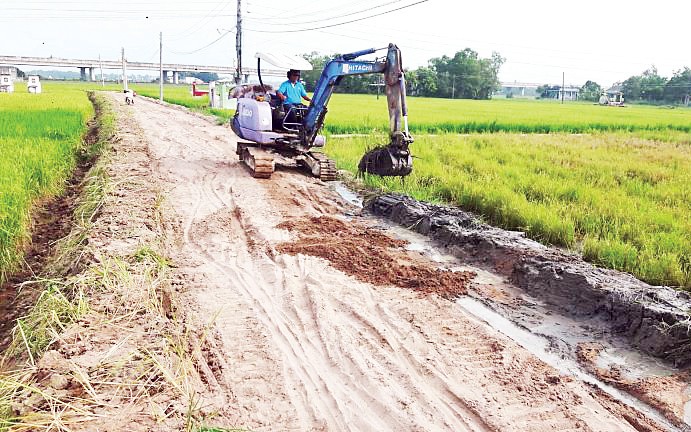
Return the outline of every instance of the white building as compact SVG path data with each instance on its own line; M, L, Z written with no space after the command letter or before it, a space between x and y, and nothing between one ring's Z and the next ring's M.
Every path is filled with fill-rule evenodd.
M39 76L33 75L27 77L27 88L29 93L35 93L37 94L42 92L42 89Z
M13 93L14 91L14 81L11 75L9 74L0 74L0 92L3 93Z

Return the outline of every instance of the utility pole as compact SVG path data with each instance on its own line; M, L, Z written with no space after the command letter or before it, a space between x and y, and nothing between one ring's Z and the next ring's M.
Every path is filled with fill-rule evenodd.
M456 98L455 97L455 80L456 76L454 75L453 74L452 81L452 99Z
M101 58L100 52L99 54L99 65L101 77L102 84L103 88L105 85L103 68Z
M125 52L124 48L123 46L121 53L122 59L123 79L124 90L126 91L128 90L127 71L126 65Z
M563 72L562 77L562 81L561 98L561 102L563 105L564 101L565 85L565 72Z
M163 56L163 47L162 32L160 32L160 45L159 52L160 56L159 69L159 97L160 101L163 101L163 68L162 64Z
M235 79L235 84L240 84L242 80L242 44L241 27L242 23L241 12L241 0L237 0L237 12L236 45L237 67Z

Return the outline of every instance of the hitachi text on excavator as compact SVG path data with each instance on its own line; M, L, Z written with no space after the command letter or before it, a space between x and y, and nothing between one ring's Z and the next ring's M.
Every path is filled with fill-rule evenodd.
M391 44L386 48L364 50L337 56L326 64L317 83L309 106L292 106L286 111L275 93L263 83L261 75L261 57L258 53L258 73L260 85L252 87L252 91L239 98L235 115L231 121L232 130L243 140L237 144L237 155L249 168L254 177L270 178L276 165L305 168L314 176L326 181L335 180L336 176L335 162L318 149L325 145L325 137L319 134L327 113L327 105L335 88L345 76L383 73L389 113L390 142L367 151L358 164L359 172L383 176L406 176L412 172L412 158L408 147L414 141L408 130L405 82L400 49L395 45ZM356 58L387 49L386 57L370 61Z

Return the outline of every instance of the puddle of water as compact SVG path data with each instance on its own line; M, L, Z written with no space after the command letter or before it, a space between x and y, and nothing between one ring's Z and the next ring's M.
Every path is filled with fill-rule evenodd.
M603 382L581 369L574 359L563 357L550 350L550 344L548 340L516 325L512 322L495 312L478 300L466 296L458 299L457 304L467 313L482 321L511 339L544 362L558 370L562 374L570 375L582 381L596 386L621 402L643 413L669 430L676 431L680 430L672 424L664 417L651 407L635 398Z
M345 186L342 182L336 181L332 183L334 189L343 199L349 203L361 208L363 207L363 202L362 198L358 195Z

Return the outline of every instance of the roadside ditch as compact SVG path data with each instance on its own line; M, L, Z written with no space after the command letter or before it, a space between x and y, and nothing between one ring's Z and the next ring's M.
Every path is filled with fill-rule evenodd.
M363 204L366 211L383 219L383 223L400 238L411 242L408 247L429 255L444 267L460 271L472 271L477 275L468 288L468 295L457 299L460 308L510 337L562 372L573 375L637 409L645 411L647 404L682 430L691 430L691 299L688 293L665 287L650 286L625 273L594 267L577 256L527 239L522 233L507 231L487 225L471 214L454 207L428 204L398 194L386 194L367 198ZM351 203L356 198L345 196Z

